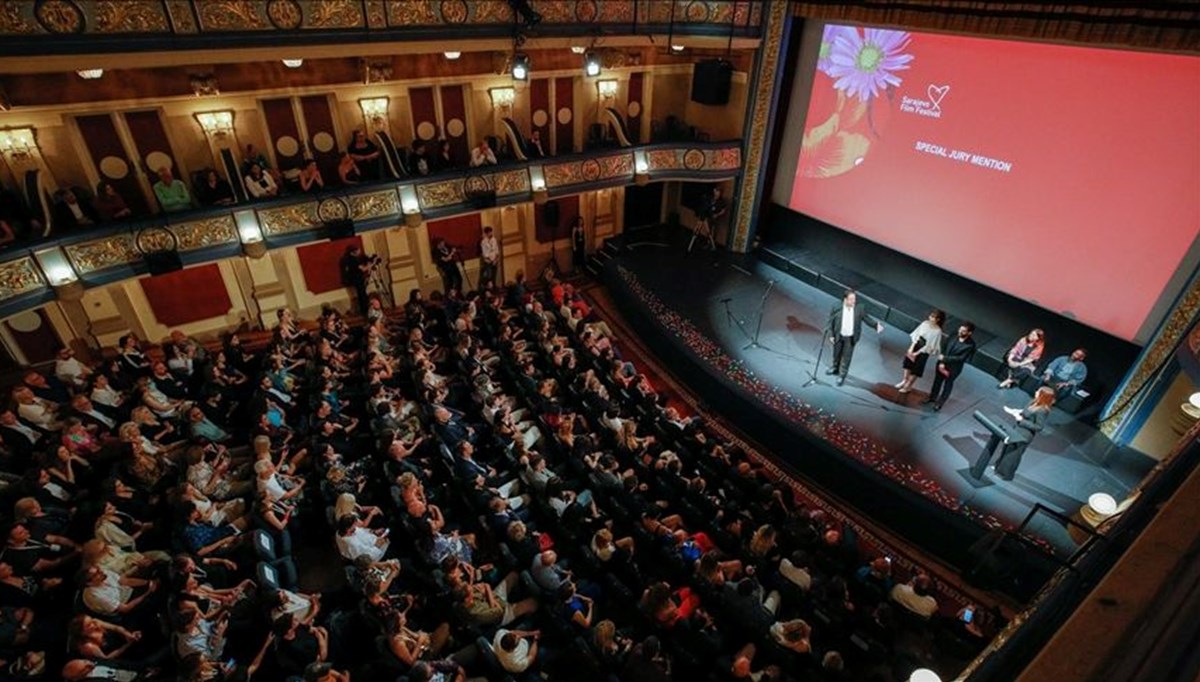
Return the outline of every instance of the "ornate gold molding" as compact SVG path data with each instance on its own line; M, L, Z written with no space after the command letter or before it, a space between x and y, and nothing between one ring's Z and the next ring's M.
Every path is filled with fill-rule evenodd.
M47 284L31 257L26 257L0 264L0 300L17 296L38 289L46 288Z
M351 218L357 220L368 220L400 214L401 208L398 193L393 189L349 196Z
M271 236L286 234L292 232L316 228L322 224L322 220L318 215L318 204L314 201L309 201L302 204L262 210L258 211L259 222L264 235Z
M757 86L753 91L753 105L752 114L744 129L746 165L743 174L738 203L735 209L733 251L745 252L747 246L754 202L761 189L760 170L766 162L769 143L767 136L768 122L772 113L772 99L777 72L780 67L782 40L785 28L789 19L789 2L771 2L766 26L766 35L759 48L761 52L757 72Z

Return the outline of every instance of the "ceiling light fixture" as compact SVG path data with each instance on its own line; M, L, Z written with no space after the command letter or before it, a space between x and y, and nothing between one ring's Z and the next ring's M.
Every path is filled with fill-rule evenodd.
M672 44L670 47L671 51L676 53L680 53L685 50L685 46L680 44Z
M458 60L461 56L461 51L445 51L444 54L445 58L449 60Z
M79 70L75 73L80 77L87 80L92 80L101 78L105 70L96 68L98 69L89 69Z
M286 59L282 59L282 63L287 67L293 69L301 67L304 61L302 58L290 58Z

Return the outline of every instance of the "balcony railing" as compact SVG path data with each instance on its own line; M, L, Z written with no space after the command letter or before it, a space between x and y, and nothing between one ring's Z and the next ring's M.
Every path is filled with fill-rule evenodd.
M267 201L153 216L146 219L108 224L67 235L59 235L9 248L0 254L0 317L35 307L55 297L55 287L94 287L145 274L144 253L176 249L185 265L214 261L247 252L291 246L321 238L326 222L351 219L358 233L479 211L481 201L503 206L629 184L671 180L719 180L739 175L742 165L741 140L721 142L675 142L611 149L598 149L586 153L454 171L444 174L331 189L317 194L292 194Z

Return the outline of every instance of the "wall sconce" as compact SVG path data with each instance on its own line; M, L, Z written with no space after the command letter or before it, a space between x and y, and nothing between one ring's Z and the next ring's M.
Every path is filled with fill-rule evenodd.
M387 127L389 105L390 99L386 97L366 98L358 100L359 105L363 113L365 122L372 127L376 129L381 129Z
M28 159L36 145L33 128L0 129L0 154L8 156L15 160L21 160Z
M638 150L634 152L634 160L635 172L634 177L635 183L639 186L645 186L650 182L649 167L644 151Z
M302 58L286 58L281 60L285 67L293 69L298 68L302 66L304 61Z
M234 213L234 217L243 251L246 256L256 259L261 258L266 255L267 249L262 231L255 212L251 210L241 210Z
M77 301L81 299L84 292L84 288L64 251L58 247L53 247L34 252L34 256L45 277L60 300L67 301Z
M424 219L420 209L420 205L413 185L402 185L399 189L401 204L401 208L404 215L405 224L410 227L415 228L420 226Z
M462 53L461 51L445 51L444 55L447 60L456 60L460 58Z
M515 101L515 89L512 87L499 87L489 89L489 94L492 101L493 107L505 113L510 112Z
M76 72L79 77L86 80L93 80L101 78L104 72L104 69L83 69Z
M618 81L614 79L606 79L597 81L597 87L600 98L607 101L615 98L618 91Z
M194 115L196 119L206 135L213 137L219 137L232 136L234 132L233 121L234 116L232 110L224 110L220 111L200 112Z
M543 168L540 166L530 166L528 171L530 176L530 184L534 203L538 205L544 205L548 200L548 192L544 176Z

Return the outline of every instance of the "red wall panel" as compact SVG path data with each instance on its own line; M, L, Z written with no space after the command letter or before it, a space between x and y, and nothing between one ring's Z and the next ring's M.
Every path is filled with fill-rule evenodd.
M553 115L556 128L555 154L571 154L574 150L574 129L575 119L573 77L561 77L555 79L555 111ZM566 118L566 124L562 121Z
M296 248L306 288L313 294L321 294L344 288L341 276L340 261L352 245L362 246L361 236L353 237L307 245Z
M181 270L163 275L143 278L139 280L155 318L162 324L170 327L199 321L225 315L231 310L232 304L219 268L215 263Z
M641 122L644 105L643 100L643 84L644 74L640 72L630 74L627 91L627 125L630 141L636 144L640 141Z
M409 98L414 130L414 140L432 140L439 138L439 131L434 96L433 87L423 87L409 89Z
M553 240L567 239L570 235L571 227L576 217L580 215L579 194L554 199L544 205L535 208L535 235L539 243L547 243ZM546 219L546 210L551 203L558 204L558 223L552 226Z
M168 165L175 176L184 181L191 188L191 178L182 176L168 138L157 110L128 112L123 115L130 132L139 156L140 166L153 181L161 165Z
M551 124L554 118L554 113L550 107L549 92L549 79L539 78L531 81L530 92L531 132L536 129L540 133L543 149L548 153L552 151L550 145L550 136ZM538 120L543 118L542 124L538 126Z
M324 94L301 97L301 107L309 137L307 142L309 151L317 162L323 178L327 186L336 185L338 177L337 170L340 159L339 149L343 149L349 144L349 140L337 140L333 119L328 99ZM323 151L320 143L324 143L325 148Z
M482 227L481 216L478 212L446 219L430 221L427 223L431 247L435 244L438 238L443 238L452 246L457 247L463 259L467 260L479 257L479 242L482 236Z
M100 174L101 178L112 183L121 196L134 213L143 216L149 212L145 196L137 180L140 165L130 161L121 143L111 116L107 114L77 116L75 119L86 148ZM92 186L91 191L95 192L96 188Z
M262 100L262 106L269 133L270 143L275 153L275 158L281 171L301 168L303 158L301 137L290 97ZM290 138L290 141L285 141L281 150L280 140L284 138ZM295 141L295 149L291 149L291 141Z
M442 116L444 123L445 137L450 143L452 152L456 165L467 165L470 157L470 145L466 132L466 111L462 85L452 85L439 87L442 106Z

